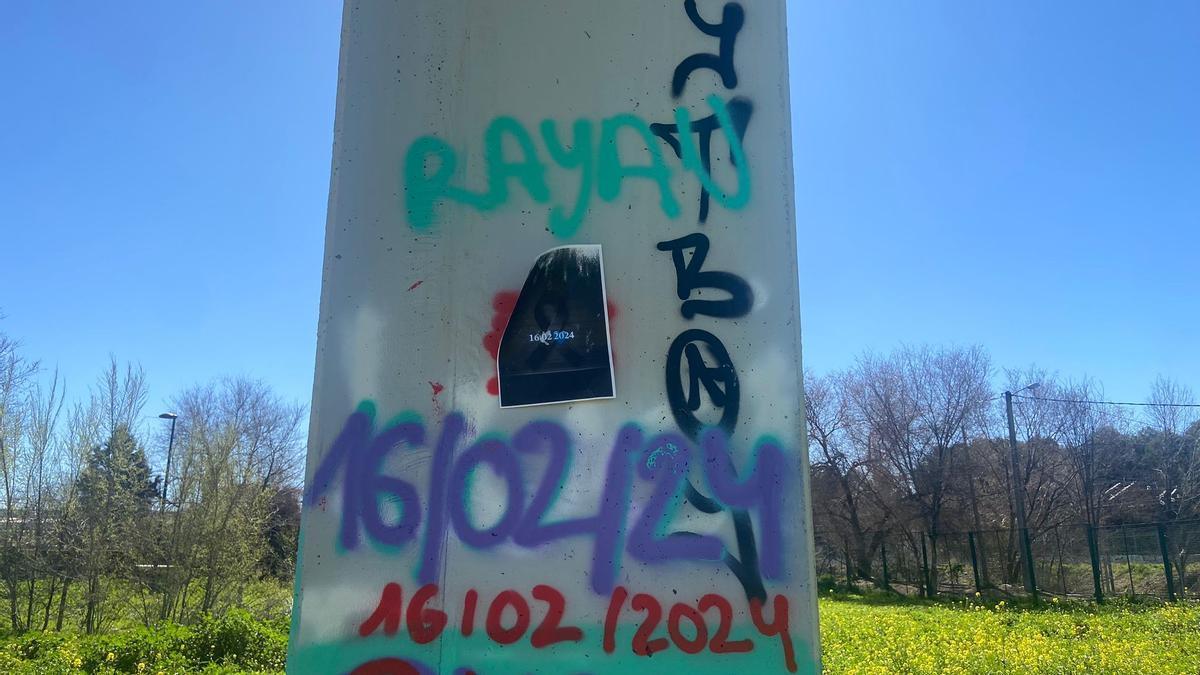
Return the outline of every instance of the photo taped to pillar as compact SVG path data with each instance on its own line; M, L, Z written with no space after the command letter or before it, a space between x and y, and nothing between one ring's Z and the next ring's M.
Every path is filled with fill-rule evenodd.
M497 360L500 406L505 408L613 398L615 393L601 247L597 245L571 245L552 249L539 256L529 273L503 335Z

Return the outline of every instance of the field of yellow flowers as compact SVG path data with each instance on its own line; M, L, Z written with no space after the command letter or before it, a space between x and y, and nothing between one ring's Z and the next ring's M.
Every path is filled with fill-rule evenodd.
M823 596L819 604L823 661L828 674L1082 673L1200 674L1200 603L1148 606L1047 603L1035 610L975 599L934 603L905 600L896 596ZM287 639L287 616L264 620L236 610L221 618L208 618L195 625L134 629L96 636L33 633L18 637L0 637L0 675L104 675L133 674L281 675Z
M827 674L936 674L997 673L1200 674L1200 604L1180 604L1150 607L1076 605L1066 606L1053 601L1036 610L1011 608L1006 602L984 603L971 599L961 602L931 605L880 604L878 600L823 597L819 604L823 661Z

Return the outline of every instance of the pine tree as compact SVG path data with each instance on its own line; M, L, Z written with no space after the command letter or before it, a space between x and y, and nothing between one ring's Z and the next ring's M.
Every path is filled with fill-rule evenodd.
M117 425L108 441L93 448L77 483L81 509L86 580L88 584L85 629L89 633L95 632L100 622L99 609L105 595L106 577L125 578L132 576L134 566L149 547L147 522L159 492L158 480L152 477L145 452L126 425Z

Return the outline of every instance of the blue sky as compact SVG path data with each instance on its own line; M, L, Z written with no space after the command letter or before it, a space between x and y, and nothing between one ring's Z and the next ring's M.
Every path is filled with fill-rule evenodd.
M819 371L847 366L864 349L887 350L901 343L979 343L1003 366L1041 365L1067 375L1097 377L1111 398L1141 400L1158 372L1200 388L1200 14L1195 2L817 2L789 3L805 364ZM340 2L98 3L13 0L0 4L0 76L6 95L0 114L0 227L5 254L0 270L0 330L20 339L27 354L61 370L75 395L91 382L109 355L141 361L150 379L153 411L178 389L222 373L265 378L286 396L306 403L310 395L336 81Z

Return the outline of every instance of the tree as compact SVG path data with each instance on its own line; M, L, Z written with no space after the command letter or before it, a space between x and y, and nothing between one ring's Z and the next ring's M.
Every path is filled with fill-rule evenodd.
M159 493L157 480L152 477L144 450L124 423L118 423L109 439L93 449L77 484L84 534L86 580L88 584L84 624L88 633L94 633L101 623L100 604L104 598L105 576L132 579L134 567L148 551L150 543L143 532Z
M871 562L885 535L893 513L882 505L874 491L869 469L872 461L861 445L855 442L854 421L848 399L843 374L820 376L805 371L804 394L813 481L814 505L833 526L833 530L842 534L853 551L857 577L872 580Z
M863 421L868 451L884 470L878 473L907 504L920 527L934 541L930 558L931 584L936 587L937 539L942 529L948 493L948 478L956 458L952 450L959 443L968 422L990 398L988 380L991 370L990 361L982 348L936 348L925 346L901 348L886 358L862 356L851 376L850 396L855 412ZM920 544L912 541L915 556Z
M187 619L190 599L192 612L209 612L237 598L261 562L265 536L287 537L287 529L275 520L286 507L279 492L299 488L302 451L300 428L305 408L282 401L265 383L245 378L232 378L190 388L175 399L174 408L178 414L176 440L179 474L172 478L172 496L175 501L168 552L169 569L161 614L163 618ZM194 582L199 584L198 603L191 593Z

